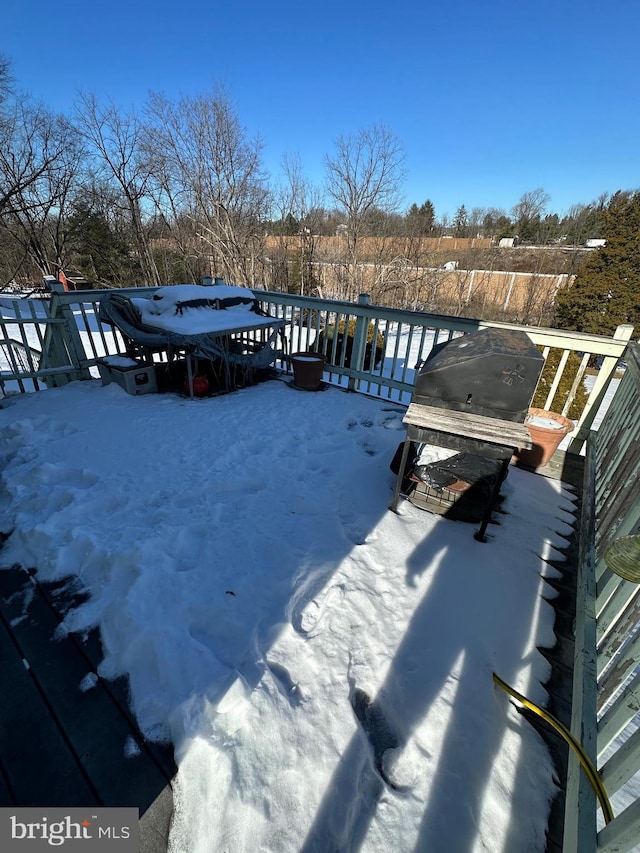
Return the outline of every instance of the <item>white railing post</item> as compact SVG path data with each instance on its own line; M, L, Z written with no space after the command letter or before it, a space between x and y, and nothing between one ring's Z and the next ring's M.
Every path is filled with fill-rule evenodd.
M353 343L350 366L353 371L359 372L363 370L366 350L369 318L364 316L358 315L356 319ZM350 376L348 382L349 389L354 391L358 390L361 381L354 376ZM365 293L359 295L358 300L358 305L367 306L370 304L370 296ZM347 327L345 324L345 334L348 332Z
M603 400L619 360L619 356L605 356L589 399L581 415L568 450L570 452L580 452L583 443L586 439ZM626 343L630 342L635 326L624 324L618 326L613 336L614 340Z

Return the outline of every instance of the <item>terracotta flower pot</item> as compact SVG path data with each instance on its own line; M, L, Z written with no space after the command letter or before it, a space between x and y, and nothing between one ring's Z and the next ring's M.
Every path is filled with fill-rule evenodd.
M523 464L530 467L541 467L547 464L567 434L573 431L575 426L574 422L559 414L549 411L536 408L529 408L529 414L525 420L525 424L532 438L533 446L530 450L519 449L516 454L519 461Z
M325 362L325 358L323 354L314 352L300 352L291 355L291 362L293 367L294 379L294 384L299 388L306 390L317 390L321 385Z

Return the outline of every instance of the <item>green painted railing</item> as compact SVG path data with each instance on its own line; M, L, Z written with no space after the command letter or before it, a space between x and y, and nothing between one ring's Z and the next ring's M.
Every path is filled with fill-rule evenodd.
M570 452L579 453L594 422L633 331L633 326L620 325L612 338L538 327L524 326L371 306L365 294L357 304L268 292L254 291L266 309L286 321L289 339L297 348L321 350L327 357L329 380L363 392L389 398L408 404L413 389L416 366L425 359L434 344L487 326L524 330L542 350L546 361L552 352L558 356L558 367L550 383L546 400L541 407L568 416L580 383L584 380L590 360L599 359L600 366L588 398L579 415L569 448ZM347 337L320 335L322 330L348 328L350 323L355 327L349 354ZM559 407L554 400L565 372L571 376L571 389ZM378 340L380 336L384 339L382 360L378 364L366 346ZM571 353L579 354L579 368L572 373L568 363Z
M542 407L568 415L591 360L597 359L600 365L587 401L579 413L568 450L575 454L580 452L601 406L633 330L632 326L619 326L613 337L582 334L538 327L523 326L387 308L370 304L365 294L355 303L254 290L264 310L286 322L284 331L289 352L312 349L326 354L326 382L398 402L409 404L414 384L416 368L427 356L433 345L486 326L524 330L541 349L546 360L553 352L558 357L558 366L550 382L546 401ZM99 323L96 306L106 291L65 292L55 282L51 300L42 302L43 320L26 315L19 321L39 327L41 359L26 372L17 371L15 358L0 372L0 381L42 378L49 384L59 384L67 379L87 377L101 357L124 352L124 343L118 333ZM0 332L4 332L7 348L12 347L7 331L18 308L14 307L0 319ZM559 405L555 403L556 392L565 374L570 377L571 389ZM153 295L153 289L134 288L117 292L141 297ZM578 370L570 368L568 361L572 353L580 354ZM288 360L282 357L275 366L288 370Z
M597 831L597 811L595 795L572 755L569 761L563 850L567 853L623 853L640 846L640 799L636 800L628 783L640 770L640 593L640 586L615 575L605 564L605 555L612 544L621 537L640 534L640 348L634 343L627 350L625 373L600 427L588 437L585 482L583 493L584 512L580 541L581 547L578 571L578 596L576 604L574 683L572 709L572 730L599 770L602 781L613 806L615 819Z

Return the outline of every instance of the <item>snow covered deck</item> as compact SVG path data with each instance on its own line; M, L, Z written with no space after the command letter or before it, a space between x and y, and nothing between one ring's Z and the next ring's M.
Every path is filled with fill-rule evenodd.
M150 745L172 742L179 770L172 784L175 808L169 848L176 851L455 850L544 850L550 804L557 791L551 758L542 738L493 684L493 671L533 701L545 705L551 665L537 647L554 646L551 580L574 528L575 493L559 482L513 468L504 486L505 501L500 530L486 545L473 540L473 527L430 514L403 502L399 515L387 511L395 480L388 466L402 435L403 406L335 389L305 394L278 380L222 397L194 401L171 395L130 397L119 387L94 381L4 400L0 414L1 530L14 531L3 548L2 564L35 568L42 584L74 576L89 596L66 607L56 636L76 637L98 628L103 658L76 681L78 692L127 676L136 723ZM32 595L13 599L13 619L30 620ZM135 753L123 731L119 757Z

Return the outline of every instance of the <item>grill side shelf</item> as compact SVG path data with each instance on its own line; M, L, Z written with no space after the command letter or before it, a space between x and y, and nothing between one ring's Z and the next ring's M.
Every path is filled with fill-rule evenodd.
M505 447L529 449L533 446L530 434L525 425L487 416L412 403L409 407L403 419L404 423L421 429L449 434Z

